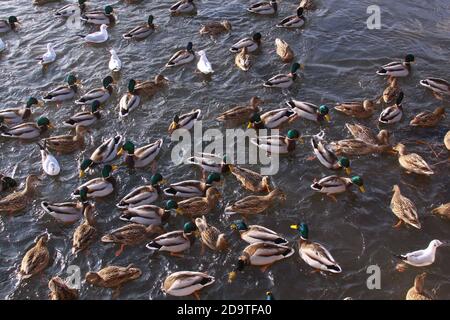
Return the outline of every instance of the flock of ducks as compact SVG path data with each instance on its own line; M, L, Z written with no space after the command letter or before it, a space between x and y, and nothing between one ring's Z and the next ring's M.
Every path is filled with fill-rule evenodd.
M229 277L231 283L246 266L258 266L264 271L276 262L289 258L295 251L284 236L264 226L247 224L251 216L265 212L276 202L285 200L286 196L280 188L274 188L269 178L246 168L228 163L226 156L199 154L189 159L189 163L202 168L204 179L167 183L155 168L157 158L164 145L163 138L146 145L136 145L119 134L106 140L78 166L80 179L101 167L101 176L86 181L73 191L74 201L55 203L43 201L40 207L58 221L69 224L83 220L74 231L72 250L74 254L87 250L99 234L94 217L94 200L112 194L115 187L114 171L123 166L133 169L152 167L155 172L149 184L134 189L117 203L120 219L128 223L103 235L100 241L118 245L117 257L129 246L139 245L147 241L146 248L154 254L165 252L180 258L199 238L203 250L223 251L230 247L227 235L208 223L206 217L217 205L221 198L220 183L230 173L245 189L255 193L228 205L225 209L225 215L240 215L242 219L234 221L231 226L247 244ZM397 79L408 76L415 58L409 53L403 61L393 62L381 67L376 74L388 77L388 85L378 101L367 100L339 103L334 110L354 118L369 118L376 112L376 106L382 103L386 105L379 115L380 124L391 126L376 133L359 123L345 124L352 138L331 142L326 142L324 131L312 136L310 140L314 157L327 169L346 172L347 176L332 175L313 181L310 188L336 201L336 195L348 191L353 185L366 192L361 175L351 176L351 157L387 153L398 155L399 164L408 173L431 177L435 172L421 155L407 152L404 144L390 145L390 132L403 117L403 93ZM68 74L64 85L60 85L43 96L41 100L30 97L24 107L0 110L1 136L14 141L37 141L42 157L42 168L47 175L54 176L61 172L55 155L72 154L86 148L84 136L101 118L101 107L112 97L114 81L112 76L106 76L99 87L80 95L80 82L74 74ZM330 120L330 107L292 99L282 108L261 113L259 106L265 102L254 96L249 102L232 108L217 116L216 120L228 126L246 125L257 130L265 128L283 128L301 119L319 123ZM113 6L107 6L102 10L89 10L85 0L69 4L54 12L57 17L69 17L79 10L85 23L99 26L99 32L79 36L89 43L105 43L109 37L107 29L116 23ZM309 226L303 222L290 226L299 233L298 252L301 259L315 270L330 273L339 273L343 270L324 245L309 239ZM74 129L74 133L60 136L40 137L53 126L47 116L30 123L33 109L51 103L60 104L69 100L88 109L66 118L62 125ZM169 80L159 73L153 80L141 81L129 80L126 94L119 100L119 117L125 117L140 104L168 86ZM180 271L169 274L162 283L162 292L175 296L198 295L199 291L215 282L215 278L203 272ZM122 284L141 277L142 272L138 267L108 266L96 272L88 272L85 277L87 283L115 290L116 297ZM47 269L51 259L47 246L49 236L44 234L24 256L18 274L23 281ZM34 200L35 191L42 178L29 174L22 189L5 195L0 201L0 213L14 214L25 210ZM289 74L277 74L263 83L263 87L287 89L293 85L302 66L294 61L294 52L283 39L275 39L276 53L284 63L293 63ZM303 138L297 130L289 129L285 135L259 136L250 142L270 154L289 154ZM398 219L397 227L403 224L420 229L421 225L414 202L402 194L399 185L394 185L390 209ZM230 48L238 68L245 71L251 69L251 61L260 49L262 34L256 33L233 44ZM214 72L203 50L196 53L190 41L185 48L172 55L166 64L166 68L177 67L194 62L199 57L197 68L206 75ZM402 261L399 271L407 264L418 267L427 266L434 262L437 248L448 243L434 239L426 249L396 256ZM53 277L48 283L51 299L78 299L78 290L71 288L60 277ZM303 0L293 15L285 18L275 26L282 28L299 28L305 25L304 12L315 8L313 1ZM443 119L445 109L439 108L432 112L424 110L410 121L411 126L434 127ZM168 128L169 135L177 129L191 129L203 112L199 109L174 117ZM441 100L450 94L450 84L443 79L429 78L419 82ZM144 40L158 27L153 24L154 17L150 15L146 23L132 29L122 37L129 40ZM232 29L229 21L214 21L201 26L200 33L215 37ZM279 2L272 0L259 2L248 7L249 13L270 16L278 11ZM181 0L169 8L172 15L193 14L196 10L195 0ZM406 299L429 299L423 289L425 274L419 274ZM166 232L163 227L168 219L173 219L173 212L189 219L182 229ZM20 31L18 17L12 16L0 22L0 32ZM19 183L11 177L0 175L0 191L6 193L16 188ZM112 48L109 68L113 73L120 72L122 64L116 51ZM46 53L38 60L44 67L57 59L50 43ZM450 219L450 202L432 211ZM164 207L155 206L154 202L162 198L168 199ZM450 151L450 131L445 136L444 146ZM40 5L58 0L33 0L34 4ZM123 159L120 165L111 164L118 158ZM268 299L274 298L269 291Z

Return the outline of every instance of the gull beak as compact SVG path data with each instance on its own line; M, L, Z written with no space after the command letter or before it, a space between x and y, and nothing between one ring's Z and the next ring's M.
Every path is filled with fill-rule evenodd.
M326 114L324 117L327 122L330 122L331 120L331 118L329 114Z
M120 148L117 153L117 156L121 156L123 153L123 148Z
M366 191L364 186L359 186L359 190L363 193L367 192Z
M85 175L85 171L83 170L82 169L79 173L79 178L83 178Z
M349 175L351 174L351 168L347 167L345 169L346 174Z

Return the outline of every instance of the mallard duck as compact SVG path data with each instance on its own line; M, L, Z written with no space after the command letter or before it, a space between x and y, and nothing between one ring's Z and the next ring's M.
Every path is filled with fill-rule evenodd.
M153 253L158 252L168 252L174 256L181 256L181 253L189 249L193 244L195 240L195 234L197 229L196 225L192 222L188 222L184 224L183 230L178 230L169 232L161 235L157 237L152 241L146 245L146 248L152 251Z
M121 147L123 143L123 138L120 134L116 136L106 140L91 154L90 158L83 160L80 166L80 178L85 176L85 171L92 167L96 165L101 164L107 163L112 161L116 158L118 151Z
M221 233L220 230L215 227L208 224L204 215L195 219L195 223L199 231L202 244L202 249L204 245L215 251L222 251L228 249L228 242L224 233Z
M165 66L168 67L172 67L179 66L192 62L195 58L195 54L193 50L193 45L190 41L187 45L186 49L181 50L177 51L174 55L171 56L169 60Z
M442 205L432 210L432 213L437 214L443 217L450 218L450 202L447 203Z
M92 44L100 44L105 42L109 39L109 35L107 29L108 29L108 25L104 24L102 24L99 31L97 31L84 35L79 34L78 36L82 38L85 42L85 43Z
M268 176L263 176L260 174L249 169L245 168L235 165L230 165L229 167L231 172L241 184L244 188L250 191L259 193L264 192L271 192L271 187L270 180Z
M184 129L188 130L192 129L196 121L200 119L201 117L201 110L199 109L195 109L190 112L185 114L180 115L175 115L174 119L173 120L168 129L169 134L172 134L175 130L180 129Z
M415 277L414 284L414 286L410 288L407 292L406 296L406 300L433 300L424 290L424 282L427 274L425 273L421 273Z
M382 97L382 101L383 99L384 103L389 104L395 101L396 101L401 90L398 84L397 79L398 78L392 78L394 79L390 80L389 84L383 92Z
M216 119L218 121L223 122L234 125L247 123L250 119L252 115L260 111L259 107L263 102L263 100L255 96L250 99L249 104L245 105L239 105L232 108L220 114Z
M116 20L116 19L113 13L114 11L113 7L109 5L106 5L103 11L101 10L97 10L86 12L82 15L81 20L82 20L88 23L98 25L107 25L114 24Z
M121 200L117 205L118 208L123 209L145 205L150 204L157 200L159 196L161 190L159 185L165 182L161 174L157 173L151 177L151 184L139 187L134 189Z
M342 269L329 252L322 244L309 240L309 233L307 224L303 223L297 225L291 225L291 229L299 230L300 236L298 242L299 250L298 248L299 255L303 261L316 270L325 271L333 273L341 273Z
M296 147L296 141L303 141L299 134L298 130L292 129L288 131L286 136L281 135L263 136L256 138L251 138L250 142L255 145L259 148L266 151L270 154L274 153L275 154L286 154L294 151Z
M50 291L49 296L50 300L77 300L79 296L78 290L74 288L69 287L67 283L62 279L59 277L52 277L48 283L48 287Z
M47 268L50 261L50 255L47 247L48 235L44 235L38 238L36 245L29 249L26 253L22 260L19 272L19 276L21 280L27 279L35 275L40 273Z
M402 195L400 189L398 185L393 185L393 195L391 200L390 207L395 216L397 216L399 220L397 224L393 227L398 227L404 222L418 229L421 229L421 223L420 223L416 207L412 201L406 197Z
M166 222L170 217L170 211L157 206L153 205L146 204L146 205L135 206L126 208L121 213L120 220L128 222L136 223L148 226L153 225L160 225Z
M208 176L206 181L192 180L187 180L171 184L170 184L168 188L164 189L164 194L169 197L182 198L202 197L206 195L206 191L216 183L220 182L221 178L219 173L212 172Z
M444 144L448 151L449 150L450 152L450 130L449 130L444 137Z
M201 26L199 33L202 35L206 34L211 36L215 36L221 33L231 31L232 27L230 22L227 20L222 20L224 21L216 22L210 22L205 24Z
M26 105L22 108L12 108L4 109L0 110L0 116L3 120L3 123L9 126L14 126L22 123L26 120L29 119L32 113L31 106L43 106L43 103L39 101L33 97L27 99Z
M24 210L32 202L34 193L40 179L37 175L29 175L26 179L25 183L25 187L20 191L12 192L14 193L9 194L0 200L0 213L7 213L12 214Z
M94 100L91 104L91 110L89 111L85 111L77 113L69 118L69 119L64 121L63 123L64 125L72 128L81 127L89 127L93 125L101 118L101 114L99 109L98 108L100 107L100 103L98 100Z
M315 0L301 0L299 6L305 9L306 10L312 10L316 9L316 7Z
M432 91L436 98L442 100L444 95L450 95L450 83L447 81L443 79L437 78L428 78L420 81L420 85L424 86Z
M80 197L79 201L75 202L52 203L45 201L41 202L41 206L44 211L49 214L57 220L61 222L69 224L78 221L83 215L84 204L87 200L87 196L88 188L82 188L79 195Z
M379 122L386 124L390 124L398 122L402 119L403 113L403 107L402 103L404 96L403 92L400 92L397 98L396 103L396 104L387 108L382 111L379 117Z
M134 91L140 96L152 97L154 95L159 91L166 87L169 81L166 77L160 74L159 74L155 76L154 80L141 81L137 81L135 87Z
M17 139L22 140L32 140L38 138L41 134L45 133L48 129L53 127L47 117L40 117L35 123L31 122L23 123L12 127L0 126L1 136L9 138Z
M230 205L225 208L225 214L229 215L236 214L240 214L245 217L249 215L259 214L263 212L275 203L276 200L281 201L286 200L286 195L280 189L276 188L270 192L266 195L262 196L253 195L245 197Z
M196 12L196 8L195 4L193 0L181 0L171 6L169 10L171 14L175 15L184 14L192 14Z
M126 283L138 279L142 275L142 271L138 268L131 264L126 267L116 266L109 266L102 269L97 272L88 272L85 277L86 282L93 285L101 287L114 289L114 297L118 296L121 287Z
M266 242L275 244L280 245L286 245L290 242L274 231L265 227L258 225L247 225L243 220L239 220L231 223L231 229L239 231L241 239L245 241L250 244L261 242Z
M268 80L263 84L264 87L277 88L289 88L294 82L297 78L297 74L296 73L300 67L300 64L296 63L294 63L291 68L291 69L290 73L286 74L279 74L274 76Z
M263 1L252 4L251 6L247 8L247 11L253 13L263 15L271 15L276 13L278 8L278 5L276 0L271 0L269 1Z
M231 52L236 53L240 52L243 48L247 48L247 53L250 53L256 51L259 47L261 43L261 38L262 38L261 34L258 32L251 37L252 38L248 37L244 38L235 43L230 49Z
M47 138L43 139L44 144L47 149L54 151L60 154L69 154L79 150L83 149L85 145L84 133L87 132L87 128L78 125L75 129L75 135L66 135L54 136Z
M17 181L14 179L10 177L4 175L0 173L0 192L8 191L9 190L14 189L17 185Z
M437 249L441 246L447 246L450 244L435 239L430 242L427 248L399 255L393 255L397 258L410 265L417 267L422 267L431 265L434 263Z
M360 176L353 176L352 178L342 177L336 176L334 175L323 178L318 181L317 182L316 178L311 186L311 188L315 191L325 194L335 200L333 195L336 194L342 193L348 190L351 186L355 185L358 186L361 192L365 192L364 182Z
M265 128L272 129L279 128L291 124L299 118L297 113L290 108L282 108L268 111L260 115L255 113L250 120L249 125L248 123L248 128L256 128L254 129Z
M120 256L126 246L133 246L139 244L148 239L151 234L162 234L163 230L161 226L157 225L151 225L147 226L140 224L136 224L132 223L111 231L107 234L102 237L101 241L105 243L113 243L120 244L120 247L118 251L116 251L115 256Z
M276 38L275 40L276 52L279 57L280 55L281 60L285 63L288 63L292 61L294 57L294 53L287 42L279 38Z
M71 74L69 75L68 75L66 79L67 85L63 85L56 88L47 93L42 99L46 102L54 102L59 103L67 100L71 100L74 97L78 90L78 86L79 82L75 76Z
M140 105L141 99L140 95L136 94L135 88L136 84L136 80L132 79L128 81L128 92L121 97L119 104L119 116L122 118L128 116L129 113Z
M375 110L375 105L373 101L367 99L363 101L348 102L344 102L339 104L337 104L334 109L345 114L351 116L358 118L367 118L371 117Z
M437 125L445 116L445 108L443 107L438 107L432 112L428 111L424 111L418 114L410 121L410 125L412 126L429 127L433 127Z
M174 296L185 296L194 295L197 300L200 300L199 292L204 288L211 285L215 282L215 278L206 274L202 272L186 271L181 271L170 274L166 277L160 289L166 294Z
M300 7L298 7L295 15L292 15L285 18L275 26L285 28L299 28L305 25L306 21L305 17L303 16L304 8Z
M162 147L163 141L162 139L159 139L154 142L145 146L135 149L134 144L130 141L125 142L125 143L118 152L118 156L122 154L124 149L128 153L125 157L125 164L131 169L138 168L142 168L147 166L155 160L159 153Z
M123 38L127 39L131 39L140 40L144 39L151 35L154 31L156 27L153 23L154 18L153 15L149 15L148 19L146 24L143 24L134 28L128 32L124 34L123 33Z
M382 76L397 77L405 77L409 75L411 68L411 62L412 64L415 60L415 59L414 55L410 54L409 54L405 56L405 60L402 62L400 61L392 62L381 67L381 69L377 71L377 74Z
M68 4L56 10L55 15L55 16L62 17L69 17L75 14L76 13L84 13L86 9L86 4L87 0L80 0L76 1L79 3L75 4L75 3Z
M5 33L11 31L15 31L17 27L17 24L20 24L16 16L11 16L7 19L9 20L0 20L0 33Z
M319 122L324 119L328 122L332 120L329 114L329 108L325 105L318 106L308 102L305 102L292 99L285 103L291 108L298 114L300 118L304 118L312 121Z
M87 198L95 198L104 197L112 193L114 190L115 179L110 175L116 168L115 166L105 165L102 170L102 178L95 178L83 184L76 189L73 193L74 196L79 196L81 190L85 187L88 189L87 194Z
M248 51L247 47L245 47L240 50L240 51L235 57L235 63L238 68L244 71L248 71L250 69L251 65L251 57L248 53Z
M86 202L83 206L83 212L84 220L75 230L73 235L72 248L72 254L76 254L88 248L88 247L94 240L97 233L95 226L95 222L92 214L93 210L93 206Z
M344 168L346 173L348 176L351 172L349 159L345 157L337 157L334 152L329 149L326 143L323 138L324 136L324 132L314 135L311 139L311 144L313 148L313 152L322 165L323 165L329 169L336 170Z
M119 72L122 68L122 62L119 57L115 49L110 49L109 51L111 55L108 65L109 70L115 73Z
M221 196L220 192L214 187L208 188L204 197L194 197L178 202L170 199L167 203L166 208L170 210L174 209L177 214L185 216L192 218L199 216L208 214L211 211L216 207Z
M229 171L229 165L227 164L227 160L226 156L221 157L217 155L213 154L205 153L201 153L196 156L191 157L187 159L187 163L197 165L201 167L204 172L208 172L225 173Z
M332 151L339 155L359 156L362 155L374 154L388 152L392 151L392 147L389 143L389 135L387 131L384 131L381 137L382 139L379 144L370 144L365 141L357 139L345 139L337 141L331 142L329 145Z
M433 170L430 167L426 162L419 154L413 153L407 154L405 146L399 142L393 149L398 152L400 166L407 170L408 173L412 172L417 174L430 176L434 174Z
M371 129L367 127L360 124L355 123L351 124L347 123L345 125L348 130L354 139L358 139L366 142L367 143L375 145L380 144L386 144L387 140L385 138L390 136L389 131L384 129L379 131L379 132L376 136Z
M104 78L102 82L103 86L102 88L98 88L91 90L85 94L79 99L75 101L76 104L81 105L87 105L85 104L91 105L94 101L98 101L101 104L105 103L110 97L113 91L113 89L112 85L114 82L112 76L108 76Z
M56 176L60 173L61 169L59 163L55 157L51 154L45 146L40 144L41 143L37 143L40 149L41 158L41 162L43 170L47 175L52 176Z

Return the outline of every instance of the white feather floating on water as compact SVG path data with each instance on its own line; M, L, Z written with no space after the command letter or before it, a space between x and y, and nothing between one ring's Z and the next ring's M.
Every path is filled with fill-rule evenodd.
M118 72L120 71L122 67L122 63L118 56L116 51L113 49L110 50L111 56L109 63L109 69L113 72Z
M199 60L197 64L197 67L199 71L205 74L209 74L214 73L214 70L212 68L211 64L208 60L206 54L204 50L201 50L196 53L199 55Z

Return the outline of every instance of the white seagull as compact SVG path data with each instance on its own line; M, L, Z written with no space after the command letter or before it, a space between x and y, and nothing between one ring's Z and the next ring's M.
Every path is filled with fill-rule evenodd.
M212 68L211 64L207 58L206 54L204 50L201 50L197 52L197 53L199 57L199 60L197 64L197 67L199 71L205 74L209 74L214 73L214 70Z
M108 39L108 34L107 30L108 26L104 24L103 23L100 27L100 31L95 32L87 35L78 35L81 37L88 43L102 43L107 41Z
M394 255L400 259L404 262L408 264L413 266L420 267L427 266L433 264L435 260L436 249L441 246L449 244L445 243L439 240L432 240L426 249L414 251L414 252L407 253L403 255Z
M114 49L112 49L110 50L111 56L109 63L109 69L113 72L118 72L120 71L122 67L122 63Z
M57 176L60 172L60 166L56 158L43 146L39 143L38 144L40 150L42 163L42 167L45 173L50 176Z
M40 62L38 63L44 66L49 64L55 61L56 59L56 54L51 43L48 43L47 46L47 50L45 54L41 57L37 59Z

